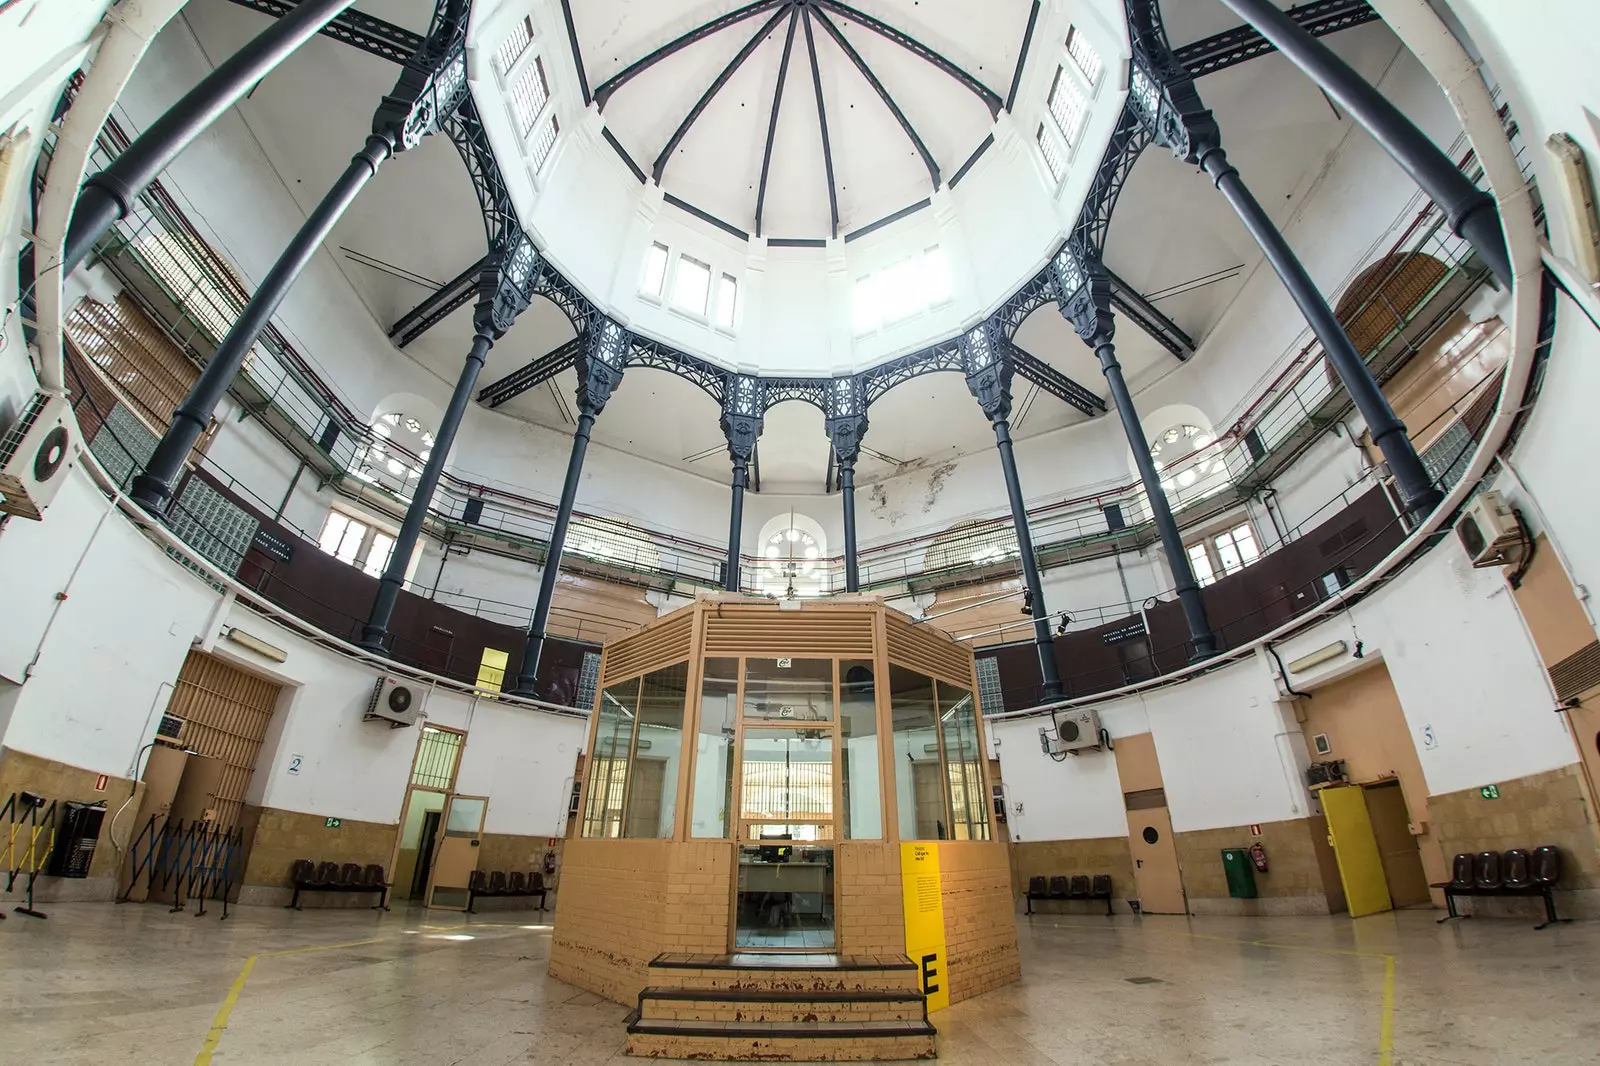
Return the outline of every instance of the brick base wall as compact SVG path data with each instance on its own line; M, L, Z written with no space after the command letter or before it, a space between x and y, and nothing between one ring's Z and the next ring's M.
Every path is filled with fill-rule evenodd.
M1020 979L1020 960L1007 844L999 842L945 842L939 844L939 849L950 1000L952 1004Z
M1332 849L1328 846L1326 823L1320 816L1260 824L1261 838L1252 836L1249 825L1173 833L1190 914L1254 915L1328 914L1343 907L1343 899ZM1267 853L1269 871L1255 873L1257 899L1233 899L1229 895L1220 852L1223 848L1245 847L1260 842Z
M85 901L113 899L117 890L117 854L111 842L112 818L130 796L131 781L111 775L104 792L93 791L99 773L9 748L0 748L0 805L15 792L29 791L59 803L57 827L67 802L106 803L107 810L87 879L56 878L41 874L34 884L36 901ZM137 832L134 822L140 799L137 793L115 826L117 840L127 843ZM49 859L45 839L40 839L36 854L41 867ZM19 877L14 895L22 896L27 878ZM25 843L28 830L22 828L18 840ZM0 827L0 832L9 832L9 824ZM137 792L144 792L142 782ZM19 843L18 860L22 849Z
M836 936L841 952L853 955L903 955L906 951L900 866L899 844L868 841L845 841L836 846Z
M241 819L246 829L246 857L243 884L238 897L240 903L262 905L286 905L292 897L290 874L294 861L303 858L318 862L381 864L392 878L391 862L398 825L342 819L338 828L328 828L325 815L247 806ZM301 896L302 907L371 907L377 898L363 893L308 893Z
M1011 845L1012 894L1017 906L1022 909L1029 879L1034 876L1060 876L1108 874L1112 877L1113 898L1120 901L1137 898L1131 854L1126 836L1104 838L1024 842ZM1079 910L1103 913L1103 901L1078 902L1035 904L1036 911Z

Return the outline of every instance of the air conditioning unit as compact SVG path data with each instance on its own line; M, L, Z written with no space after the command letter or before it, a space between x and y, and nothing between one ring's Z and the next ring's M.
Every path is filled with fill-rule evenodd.
M1049 737L1049 750L1052 754L1064 752L1075 752L1085 749L1102 747L1101 728L1097 712L1086 709L1076 709L1059 713L1053 716L1054 737Z
M1499 492L1485 491L1477 496L1467 507L1455 525L1456 535L1475 568L1481 568L1506 564L1514 560L1507 557L1507 550L1514 546L1521 547L1523 535L1515 515Z
M399 728L413 725L421 718L426 717L424 712L427 690L411 679L386 676L378 679L364 717L363 721L384 720L390 723L391 728Z
M40 521L43 512L62 485L81 448L75 419L66 400L40 392L33 395L15 424L0 439L0 512Z

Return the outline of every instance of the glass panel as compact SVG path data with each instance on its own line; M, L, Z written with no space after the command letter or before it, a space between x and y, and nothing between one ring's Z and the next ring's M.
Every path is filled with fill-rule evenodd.
M1250 525L1242 525L1231 531L1242 565L1248 565L1260 559L1260 553Z
M536 61L524 70L511 87L510 98L520 134L527 136L533 128L534 122L549 98L548 87L541 62Z
M1098 53L1081 32L1075 26L1070 28L1067 40L1067 49L1074 62L1090 85L1095 85L1102 69L1102 62Z
M367 552L363 571L372 576L381 576L389 564L395 542L394 538L382 532L374 532L371 544Z
M1046 127L1041 123L1038 128L1036 137L1042 156L1053 179L1059 182L1064 172L1065 164L1058 149L1053 135L1047 132Z
M687 256L679 256L672 300L676 307L703 316L706 312L711 279L709 265Z
M337 511L330 511L325 521L324 527L319 540L320 547L325 551L331 554L336 554L344 534L350 522L347 516Z
M832 847L804 844L798 832L786 837L783 833L770 834L769 841L794 839L794 843L741 845L739 859L736 947L747 949L822 951L834 949L834 856ZM770 826L775 830L802 830L803 826Z
M629 755L638 705L639 678L602 690L597 713L598 721L594 744L589 760L582 835L586 837L617 837L621 835L622 804Z
M706 659L700 701L690 836L696 838L727 838L730 809L732 805L733 744L737 713L738 659Z
M1203 586L1208 585L1215 580L1213 569L1204 542L1188 546L1187 552L1195 577L1199 584Z
M933 680L905 667L890 666L891 703L893 724L892 759L895 769L899 832L902 840L946 839L945 799L938 739L938 727Z
M720 286L717 313L717 326L727 330L733 330L736 321L738 286L737 280L729 274L723 274L720 279Z
M834 837L833 827L827 824L783 823L747 823L744 832L744 839L751 841L774 840L805 842L832 841Z
M1087 112L1088 102L1086 95L1072 76L1068 75L1064 68L1058 68L1056 79L1048 100L1049 109L1068 145L1076 145Z
M658 297L662 295L669 254L668 247L654 242L646 255L641 291L649 295Z
M529 144L528 150L529 166L536 175L540 171L548 159L559 132L559 124L557 118L552 114L542 124Z
M983 782L982 763L984 756L979 741L975 707L972 692L939 681L937 688L946 764L946 778L949 791L949 809L951 813L950 838L958 840L989 840L988 810Z
M871 661L847 661L840 662L840 714L842 741L842 809L843 835L849 839L878 839L883 835L878 754L875 678Z
M446 834L452 836L475 837L479 834L483 821L487 800L474 798L459 797L453 797L448 807L445 830Z
M1215 544L1219 560L1224 574L1232 574L1243 567L1231 535L1226 533L1216 537Z
M505 673L508 663L508 652L486 647L483 651L476 682L479 687L498 691L502 690Z
M829 659L752 659L746 659L746 682L744 698L744 715L746 719L777 721L831 721L833 717L833 661Z
M632 838L666 839L673 835L676 808L678 768L681 757L688 670L686 662L644 675L638 710L639 722L629 774L625 836Z
M747 728L744 735L741 765L741 817L747 820L778 821L803 820L831 820L833 813L833 737L828 729L767 729Z
M410 784L414 786L448 789L453 785L463 738L462 734L439 729L431 726L423 726L414 762Z

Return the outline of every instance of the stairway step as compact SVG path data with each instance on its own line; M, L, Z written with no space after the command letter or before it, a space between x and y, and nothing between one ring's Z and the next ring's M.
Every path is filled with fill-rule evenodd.
M807 992L877 990L921 993L917 967L904 956L768 955L747 954L717 955L661 954L649 964L653 985L703 989Z
M926 1000L920 993L877 989L805 991L775 991L767 989L694 989L649 987L640 992L638 1012L644 1019L719 1022L764 1022L792 1024L810 1022L918 1022L926 1020Z
M905 1022L717 1023L639 1019L628 1024L628 1055L641 1057L779 1061L874 1061L936 1058L935 1027L924 1021Z

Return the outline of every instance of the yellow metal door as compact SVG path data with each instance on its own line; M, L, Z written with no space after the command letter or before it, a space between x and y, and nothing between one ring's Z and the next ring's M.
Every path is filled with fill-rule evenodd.
M466 910L469 902L468 889L472 873L477 869L482 828L489 797L451 795L447 801L434 856L426 903L429 908Z
M1381 854L1370 819L1363 788L1359 786L1340 786L1321 789L1318 793L1328 825L1330 844L1334 849L1350 916L1355 917L1392 910L1392 906Z

